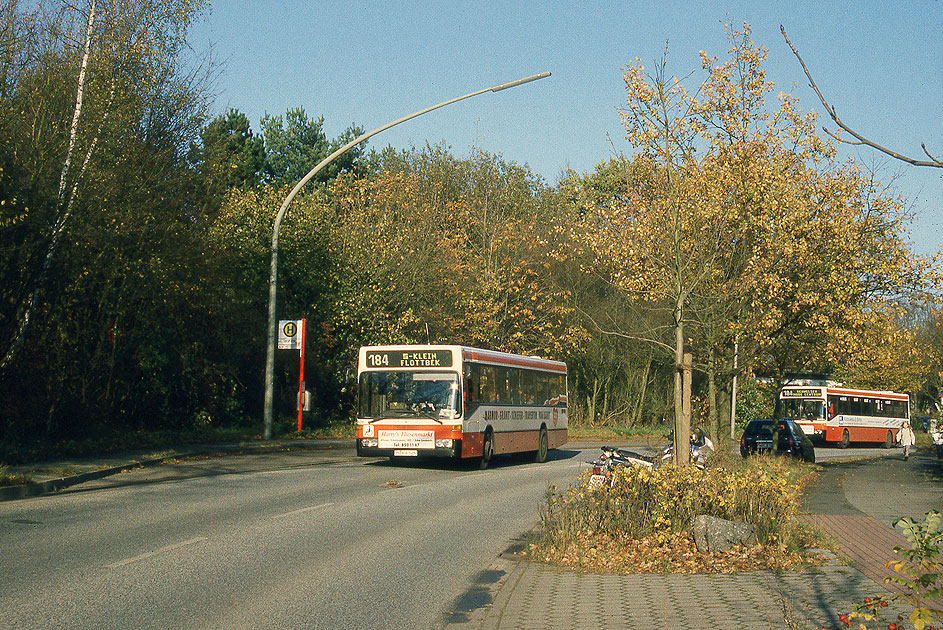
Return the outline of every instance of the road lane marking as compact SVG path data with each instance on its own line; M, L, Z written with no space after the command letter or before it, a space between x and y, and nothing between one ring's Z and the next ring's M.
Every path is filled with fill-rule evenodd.
M335 504L332 502L302 508L288 512L275 515L270 518L274 519L287 517L315 510L326 507L332 506Z
M197 537L188 540L166 546L157 550L149 552L133 557L129 558L107 565L107 568L116 568L147 559L187 546L193 545L208 540L204 537Z

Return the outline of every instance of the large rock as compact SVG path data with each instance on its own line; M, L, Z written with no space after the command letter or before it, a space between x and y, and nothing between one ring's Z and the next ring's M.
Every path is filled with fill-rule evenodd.
M755 526L745 523L730 521L706 515L701 515L694 518L693 528L696 547L701 553L726 551L735 545L750 546L757 543Z

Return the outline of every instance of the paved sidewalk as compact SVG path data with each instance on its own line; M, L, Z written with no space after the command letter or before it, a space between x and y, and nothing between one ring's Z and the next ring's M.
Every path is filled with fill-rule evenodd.
M849 504L842 491L843 468L835 465L825 467L819 481L807 494L805 520L829 534L836 542L838 557L827 552L825 565L800 571L775 573L770 571L709 575L668 575L660 574L614 575L583 574L525 560L506 552L491 570L501 578L495 580L488 593L479 593L479 601L491 598L491 604L456 614L443 623L448 629L469 628L492 630L552 628L595 629L653 628L712 629L846 628L837 617L850 612L867 597L881 595L890 598L895 592L882 579L894 573L884 564L895 557L893 547L907 542L895 529ZM888 607L881 609L882 628L902 614L907 615L912 608L892 601ZM876 496L874 506L882 503L886 497Z
M785 573L761 572L708 575L604 575L580 574L537 563L519 562L508 578L479 626L484 629L589 628L664 628L740 630L748 629L841 627L837 615L852 611L852 603L885 591L855 568L834 564L812 570ZM886 619L894 619L899 611L891 605L887 609Z
M884 578L896 576L894 571L886 566L887 562L898 557L893 551L896 546L909 548L907 541L899 532L885 525L868 515L811 514L802 519L822 531L828 533L835 541L842 555L863 574L893 593L905 593L904 589L893 583L885 583Z

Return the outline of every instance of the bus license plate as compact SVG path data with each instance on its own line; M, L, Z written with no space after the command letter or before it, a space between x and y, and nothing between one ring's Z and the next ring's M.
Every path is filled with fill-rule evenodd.
M591 490L595 490L603 487L607 478L601 474L592 474L586 487Z
M408 449L408 450L399 449L394 451L394 456L411 456L415 457L419 455L417 450Z
M430 430L378 430L378 439L379 449L387 448L411 450L418 449L430 449L434 448L434 431Z

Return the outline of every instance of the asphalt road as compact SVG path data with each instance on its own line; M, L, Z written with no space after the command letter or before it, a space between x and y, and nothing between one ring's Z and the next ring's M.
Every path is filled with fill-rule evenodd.
M817 460L822 465L821 480L805 495L805 507L812 512L835 514L866 514L891 527L900 517L909 517L918 521L923 520L929 510L943 511L943 463L928 450L923 450L907 460L903 459L900 449L861 451L869 456L840 461L833 455L835 450L817 449Z
M401 466L353 457L352 449L262 454L191 460L129 472L78 485L55 495L0 504L0 628L434 628L454 619L449 612L472 602L459 602L493 579L486 569L507 545L538 522L538 506L548 485L567 486L599 449L568 445L539 465L499 456L488 471L437 464ZM819 499L869 513L885 508L885 523L901 515L905 503L917 518L928 508L941 509L940 474L924 456L904 463L899 452L872 449L816 449L831 481ZM863 456L874 458L837 466L827 465L832 458Z
M557 450L545 464L525 463L501 456L488 471L442 465L397 466L334 452L210 459L126 472L51 496L0 503L0 628L428 628L442 625L457 596L481 581L484 567L538 520L538 504L549 484L569 485L585 459L577 450Z

